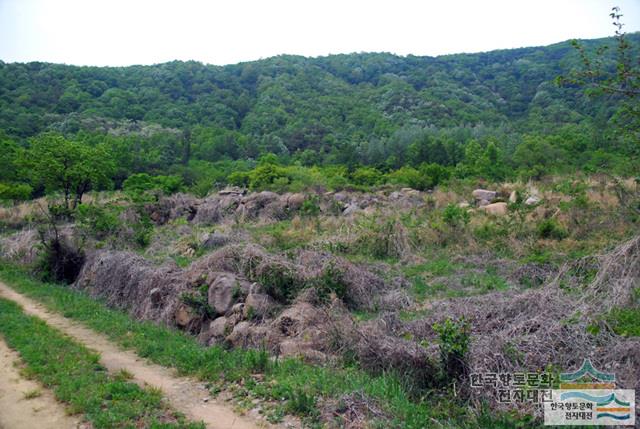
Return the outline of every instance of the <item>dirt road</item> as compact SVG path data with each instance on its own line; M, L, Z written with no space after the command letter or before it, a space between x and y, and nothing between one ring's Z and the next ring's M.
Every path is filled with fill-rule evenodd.
M26 379L20 375L19 368L20 358L18 354L12 350L0 339L0 429L75 429L83 427L80 420L77 416L68 416L63 405L56 401L51 391L43 388L38 383Z
M0 282L0 296L14 301L22 307L25 313L35 316L70 336L87 347L96 351L101 354L101 363L111 372L116 372L124 368L133 375L133 380L141 385L149 385L160 389L173 408L185 414L187 418L197 421L203 421L210 429L246 429L271 426L263 422L256 422L246 417L237 415L228 405L219 402L215 399L210 397L208 392L201 382L188 378L176 376L170 369L146 362L132 352L123 350L111 342L103 335L91 330L60 315L49 311L42 305L16 292L4 284Z

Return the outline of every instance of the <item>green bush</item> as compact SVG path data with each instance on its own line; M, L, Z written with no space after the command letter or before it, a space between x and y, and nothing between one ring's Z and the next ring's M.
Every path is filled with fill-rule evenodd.
M546 239L550 239L561 240L568 237L568 233L566 229L559 224L555 219L545 219L538 224L537 231L538 237Z
M360 167L353 172L351 176L354 183L361 186L374 186L380 184L382 181L383 176L381 172L375 168L369 167Z
M107 237L115 233L121 227L121 223L116 212L113 210L91 204L80 204L75 211L75 218L78 226L84 231L100 239Z
M19 201L23 201L29 199L33 191L32 187L27 184L12 184L0 183L0 200Z
M123 183L123 188L124 192L130 195L141 195L147 192L154 191L160 191L167 195L180 191L183 187L183 179L178 176L165 176L161 175L155 176L151 176L146 173L140 173L129 176Z
M320 207L319 203L320 199L317 195L309 195L304 201L301 207L300 211L303 216L307 216L311 217L316 216L320 214Z
M448 225L452 227L460 227L465 225L469 223L470 219L470 215L466 208L459 207L454 204L450 204L445 207L442 213L442 218L444 222Z
M439 337L439 348L443 374L450 381L462 379L468 372L468 354L470 342L470 327L467 321L463 319L455 321L451 319L446 319L443 323L434 323L433 328Z
M336 295L340 299L344 300L347 290L347 286L344 280L344 272L336 267L334 263L329 263L324 269L321 275L312 282L312 286L315 290L321 302L327 302L332 293Z

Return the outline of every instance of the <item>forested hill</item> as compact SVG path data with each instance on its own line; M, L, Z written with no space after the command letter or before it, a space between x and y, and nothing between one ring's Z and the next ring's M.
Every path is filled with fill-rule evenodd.
M400 126L411 124L424 126L447 127L483 124L492 126L523 120L539 125L541 121L554 123L579 122L585 114L596 114L602 106L584 99L580 92L558 88L553 82L554 78L579 63L578 55L568 42L549 46L435 57L399 56L383 53L338 55L316 58L285 56L221 67L192 62L173 62L151 66L111 67L79 67L35 62L23 64L0 63L0 128L15 136L28 137L64 119L72 112L81 112L85 115L157 123L167 127L184 128L202 125L238 130L247 135L277 135L290 150L319 145L331 139L357 139L387 136ZM589 46L603 43L606 39L588 42Z
M384 53L367 53L308 58L286 55L234 65L217 66L178 61L150 66L110 67L83 67L42 63L0 63L0 137L27 148L31 137L50 131L93 145L103 142L117 161L116 186L132 173L181 174L186 183L225 181L230 171L251 169L262 155L272 152L282 165L346 165L351 172L360 165L373 166L383 173L402 167L437 163L459 176L480 175L498 180L523 170L525 175L547 173L559 168L617 168L626 174L635 167L626 161L638 159L638 142L608 134L620 101L610 97L588 97L584 87L558 86L555 78L581 66L579 53L569 42L546 46L434 57L400 56ZM604 58L615 71L615 41L609 38L581 42L589 55L604 45L612 46ZM626 35L637 58L640 33ZM0 181L16 181L9 174ZM216 167L202 163L223 162Z

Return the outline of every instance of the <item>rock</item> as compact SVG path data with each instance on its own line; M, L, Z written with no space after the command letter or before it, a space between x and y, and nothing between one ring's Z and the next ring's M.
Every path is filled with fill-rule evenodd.
M481 189L477 189L472 192L472 196L478 201L485 200L489 202L489 203L493 201L496 197L498 192L494 191L487 190Z
M302 206L306 198L304 194L298 193L294 193L296 194L289 195L287 199L287 207L291 210L299 210Z
M244 305L245 307L244 303L237 303L232 306L231 311L232 314L241 314L243 313Z
M470 206L471 205L467 202L462 202L458 204L458 207L461 208L469 208Z
M389 199L392 200L396 200L400 199L401 195L399 192L395 191L389 195Z
M507 214L508 210L507 203L503 202L497 202L499 203L495 203L487 205L481 208L487 213L493 215L499 216L503 216Z
M267 344L268 331L266 327L260 326L254 326L250 323L246 321L242 321L235 326L230 334L225 339L230 345L236 348L263 347Z
M218 318L217 318L210 323L209 328L209 333L210 337L216 337L221 338L227 335L227 332L226 332L229 320L223 316Z
M347 195L346 195L342 193L336 193L333 198L334 198L335 201L340 202L346 202L347 198L348 198Z
M508 201L513 204L517 203L518 198L518 194L517 191L513 190L510 194Z
M240 290L240 283L234 274L228 273L219 273L216 276L208 291L208 304L214 309L218 315L224 315L229 311L234 303L235 296Z
M247 296L244 307L243 313L245 318L266 318L272 315L277 307L277 303L267 294L252 293Z
M279 343L280 355L282 356L301 357L305 362L319 364L327 361L327 356L323 353L311 347L303 342L295 340L286 340Z
M223 196L226 195L244 195L247 191L243 189L238 187L228 187L218 192L218 194Z
M525 201L525 205L531 206L534 205L538 204L541 200L539 197L535 196L529 196Z
M349 216L356 212L360 210L360 208L357 204L353 203L352 204L348 204L344 210L343 211L343 215L348 216Z
M180 327L184 328L191 324L197 317L193 312L191 308L183 304L177 308L174 316L176 324Z
M479 207L484 207L490 204L491 203L487 200L483 199L479 201L478 204Z
M212 233L206 233L201 236L201 246L206 249L213 249L224 246L226 244L230 241L229 237L227 235L216 232Z

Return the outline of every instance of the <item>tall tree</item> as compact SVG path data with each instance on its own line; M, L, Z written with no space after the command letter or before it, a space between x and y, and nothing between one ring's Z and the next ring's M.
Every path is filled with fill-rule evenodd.
M64 199L64 206L67 211L72 211L81 203L83 195L91 189L103 189L111 186L111 176L116 168L109 153L101 145L91 146L81 142L68 140L64 137L57 134L47 133L31 139L29 149L22 151L19 157L18 163L24 170L24 174L29 176L34 183L43 184L48 192L62 191Z

